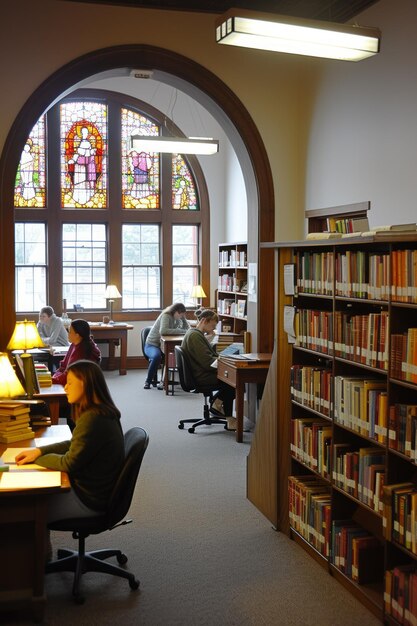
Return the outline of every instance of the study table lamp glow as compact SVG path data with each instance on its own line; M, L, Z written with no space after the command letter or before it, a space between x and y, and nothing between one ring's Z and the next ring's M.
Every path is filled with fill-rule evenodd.
M0 399L10 399L25 395L25 391L20 382L10 362L8 355L5 353L0 353Z
M201 299L206 297L204 290L201 285L198 284L193 286L191 292L190 296L195 299L196 303L196 307L197 307L202 304L201 303Z
M26 387L27 398L31 398L36 390L37 382L34 378L36 374L34 371L33 359L32 354L28 353L27 350L44 347L46 346L40 336L35 321L24 320L16 322L14 331L7 347L8 350L23 350L23 353L19 355L22 360Z
M110 310L110 318L109 323L112 324L114 323L113 318L113 304L115 299L117 298L121 298L122 296L119 291L115 284L111 284L106 286L105 297L109 300Z
M380 48L381 32L376 28L298 18L282 15L238 9L231 9L216 20L216 43L236 46L315 57L351 61L358 61L377 54Z

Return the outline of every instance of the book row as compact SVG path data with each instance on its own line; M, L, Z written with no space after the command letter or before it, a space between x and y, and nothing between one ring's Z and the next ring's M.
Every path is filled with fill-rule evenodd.
M237 300L225 298L225 299L218 299L217 312L220 314L229 315L231 316L244 318L246 315L246 299L241 299Z
M374 439L382 444L386 443L388 428L388 415L386 381L375 379L368 379L361 377L335 376L334 403L334 421L364 436Z
M221 291L242 292L243 293L247 292L247 281L242 279L237 279L235 274L220 274L218 278L218 290Z
M247 267L247 260L246 251L226 250L219 250L219 267Z
M330 251L315 252L307 251L296 251L296 293L308 293L375 300L380 300L400 302L417 303L417 250L394 250L390 256L386 253L377 253L360 250L350 250L334 253Z
M330 478L331 453L332 429L331 425L323 420L316 420L312 418L298 418L291 420L291 440L290 449L293 457L312 469L325 478Z
M414 383L417 383L417 328L408 328L406 332L392 334L390 339L391 343L391 368L390 373L392 377Z
M415 463L417 463L417 405L413 405L401 403L395 403L389 407L389 427L388 442L389 448L398 451L411 459Z
M415 564L407 564L398 566L385 572L384 604L385 608L385 614L391 616L397 623L406 625L417 626L417 573Z
M291 395L292 399L303 405L327 416L330 416L332 408L331 397L332 375L329 369L321 367L314 367L295 364L291 368Z
M382 513L382 490L385 483L385 451L378 448L371 447L355 449L355 447L347 443L333 443L333 452L332 478L335 485L361 502L365 504L378 513Z
M358 524L351 520L332 520L331 562L348 577L359 584L365 584L374 583L382 580L383 574L383 547L376 537L371 534L365 529Z
M382 494L383 510L383 532L386 539L394 541L400 544L414 554L417 554L417 486L410 482L399 483L384 485Z
M357 315L342 311L331 312L327 311L301 308L296 310L294 319L295 333L296 338L295 345L323 353L347 359L376 368L388 370L388 314L385 310L380 313L358 314Z
M331 509L331 494L329 485L316 477L310 475L306 476L289 476L288 481L290 526L295 530L322 555L327 558L330 556Z

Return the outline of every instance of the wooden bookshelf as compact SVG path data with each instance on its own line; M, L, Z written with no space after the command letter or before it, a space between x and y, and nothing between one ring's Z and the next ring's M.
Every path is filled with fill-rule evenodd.
M217 310L223 329L230 329L226 332L241 334L247 329L247 287L248 283L247 260L247 243L237 243L229 244L219 244L218 251L218 263L219 267L218 274L217 305Z
M370 208L370 201L363 202L320 209L310 209L305 211L305 217L307 221L307 233L331 231L338 231L337 226L344 224L347 229L339 232L350 232L348 226L351 221L355 222L357 220L367 219L367 214ZM369 230L369 223L367 228L362 228L363 231Z
M403 600L396 597L399 587L406 596L408 588L417 593L417 410L417 329L417 234L402 237L374 237L260 245L275 249L277 281L275 354L268 378L248 461L247 496L276 528L287 533L380 619L392 624L405 623L401 615ZM284 327L284 306L295 307L294 319L295 343L289 343ZM294 269L294 295L286 294L283 285L284 270L292 265Z

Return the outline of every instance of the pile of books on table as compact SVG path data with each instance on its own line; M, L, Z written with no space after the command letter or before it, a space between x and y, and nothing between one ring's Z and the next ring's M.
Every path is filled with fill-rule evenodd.
M39 387L48 387L52 386L52 377L51 373L45 363L35 363L35 368L37 379L38 379Z
M20 403L7 402L9 403L0 403L0 443L9 443L22 440L34 438L35 435L30 426L30 411L29 407Z

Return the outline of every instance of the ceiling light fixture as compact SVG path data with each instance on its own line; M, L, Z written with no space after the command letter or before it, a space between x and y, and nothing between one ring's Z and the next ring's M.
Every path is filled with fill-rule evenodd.
M219 141L211 138L193 137L171 137L153 136L131 135L131 148L138 151L181 154L209 155L216 154L219 150Z
M365 27L353 25L295 18L273 14L235 9L231 9L216 20L216 43L294 54L342 60L358 61L379 53L381 33L377 28Z

